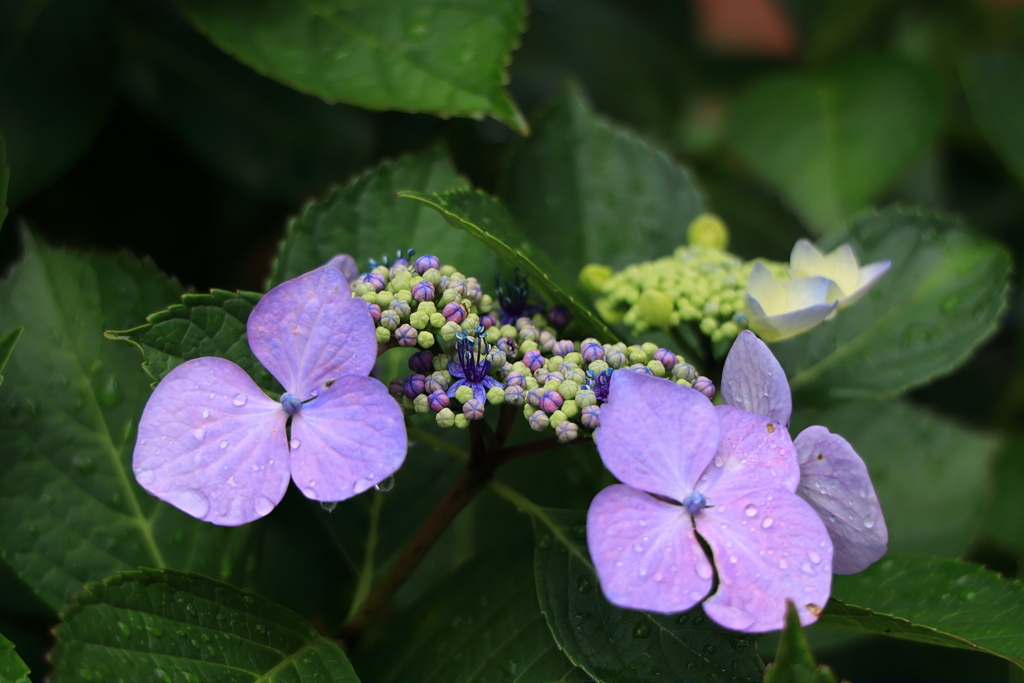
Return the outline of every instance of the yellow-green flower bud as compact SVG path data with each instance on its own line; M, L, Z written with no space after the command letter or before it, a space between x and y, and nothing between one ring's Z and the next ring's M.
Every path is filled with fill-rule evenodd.
M538 408L527 403L523 407L525 417L528 418L535 412L539 409Z
M423 330L417 334L417 345L424 349L429 349L434 345L435 341L434 335L431 332Z
M600 317L610 324L616 324L622 321L624 312L606 299L600 298L593 303Z
M377 303L377 293L371 286L369 290L360 296L367 302L370 303Z
M464 404L470 399L473 398L473 392L471 387L464 385L458 388L455 393L455 399Z
M406 302L412 305L415 301L410 289L401 289L395 294L395 298Z
M729 241L729 231L720 217L710 213L702 213L692 220L687 229L687 241L692 246L713 248L723 250L727 248Z
M522 342L519 346L519 350L521 355L525 355L529 351L534 350L540 348L537 342L532 340L528 340Z
M642 349L632 347L627 350L627 357L630 363L637 363L646 364L649 360L649 356Z
M600 292L602 287L609 279L612 275L612 269L608 266L601 264L592 263L584 266L581 270L578 277L581 284L587 289L593 292Z
M442 339L446 342L451 342L461 330L460 326L456 323L452 322L445 322L441 328L439 333Z
M486 394L488 404L499 405L505 402L505 391L503 387L498 386L496 387L491 387Z
M602 360L597 360L589 364L588 369L592 371L596 374L598 374L606 370L610 367L606 361Z
M469 426L469 422L466 417L462 412L454 414L454 421L455 427L461 429L465 429Z
M376 327L375 332L376 340L378 345L382 345L386 344L391 340L392 336L392 332L386 328L382 327Z
M675 304L672 299L661 291L654 289L646 289L640 296L637 303L638 313L653 327L666 327Z
M573 399L579 390L579 384L570 380L562 381L557 389L564 399Z
M452 427L455 422L455 414L450 408L446 407L436 413L435 419L438 426L443 428Z
M580 408L575 400L566 400L563 404L560 410L570 420L575 418L580 412Z
M435 329L439 329L444 326L448 322L442 314L438 312L433 312L435 313L430 314L429 319L430 326Z
M419 303L416 310L430 316L437 312L436 307L433 301L424 301Z
M413 400L413 408L416 413L423 414L430 412L429 400L427 395L423 394L418 394Z
M651 360L646 364L647 368L651 371L654 376L659 377L666 377L666 372L665 368L663 364L657 360Z
M568 419L565 413L560 409L553 412L549 417L549 425L552 427L556 427L562 422Z
M410 313L409 323L412 327L418 330L424 330L429 324L429 315L417 310Z

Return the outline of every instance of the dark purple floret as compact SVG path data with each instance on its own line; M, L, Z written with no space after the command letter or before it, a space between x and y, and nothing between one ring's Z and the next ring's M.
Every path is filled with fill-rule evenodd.
M504 280L500 276L496 276L496 296L500 309L500 325L514 324L518 319L531 316L544 310L544 305L528 305L529 288L526 275L521 276L516 268L513 281Z
M418 395L424 393L425 385L425 377L421 374L414 374L405 379L403 388L405 396L411 399L415 398Z
M433 354L428 350L424 350L413 354L409 359L408 364L410 369L415 373L419 373L425 375L431 373L433 369Z
M613 371L612 369L607 369L595 374L591 371L588 371L589 380L588 385L595 395L599 403L607 402L611 376Z
M553 307L548 314L548 320L554 327L560 331L569 325L572 321L573 317L571 311L565 306L560 304Z
M493 387L500 387L501 383L488 375L491 364L487 357L489 346L479 333L483 331L478 329L478 336L472 337L461 333L457 337L453 358L448 365L448 372L458 380L450 386L447 393L449 397L454 398L457 390L462 386L469 386L472 390L474 398L482 404L486 403L486 391Z

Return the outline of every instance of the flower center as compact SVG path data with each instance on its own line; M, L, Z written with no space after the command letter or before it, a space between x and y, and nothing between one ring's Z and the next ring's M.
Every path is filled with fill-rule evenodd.
M610 380L613 370L609 368L596 374L591 371L587 372L589 380L587 386L589 386L597 398L598 402L607 402L610 384Z
M455 362L463 371L466 382L472 384L479 384L487 377L491 364L487 357L489 346L482 336L483 328L478 328L476 338L463 333L458 334L455 350Z
M281 396L280 401L284 410L288 415L292 415L300 410L302 405L301 399L297 396L289 392L286 392Z
M683 499L682 504L692 515L696 515L707 506L707 498L697 490L692 491Z

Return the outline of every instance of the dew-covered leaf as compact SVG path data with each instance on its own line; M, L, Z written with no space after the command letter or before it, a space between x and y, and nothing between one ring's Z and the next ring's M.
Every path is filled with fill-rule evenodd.
M546 111L536 125L534 134L519 148L507 174L502 194L522 231L573 279L587 263L603 263L618 269L630 264L661 257L686 242L686 230L691 220L701 212L701 203L688 172L636 135L597 116L578 88L570 87Z
M0 635L0 683L29 683L29 669L15 651L14 645L2 635Z
M821 624L945 646L986 652L1005 658L1018 665L1024 665L1024 585L977 565L959 560L907 555L887 557L859 574L835 577L830 601L820 620Z
M83 254L50 248L26 232L24 258L0 286L0 319L26 328L6 367L0 393L0 548L8 562L54 607L61 608L83 584L138 565L182 568L230 579L244 572L252 526L228 529L202 523L150 496L135 483L130 469L137 419L149 395L150 379L139 365L138 351L103 339L104 329L127 327L151 311L168 305L180 295L180 286L160 274L151 263L140 262L128 255Z
M891 397L958 367L978 345L993 333L1006 306L1011 260L1005 249L973 232L954 218L891 208L864 216L853 223L846 235L832 237L824 246L830 249L849 241L862 264L889 259L893 265L866 296L808 332L772 346L772 350L785 369L794 392L820 399L876 398Z
M24 330L24 327L18 327L5 334L0 337L0 372L2 372L13 351L15 344ZM3 380L3 375L0 373L0 384Z
M902 401L858 401L839 404L825 409L799 408L794 414L791 430L794 435L806 426L822 425L849 441L866 465L880 503L889 535L888 551L899 553L924 553L956 557L965 551L976 530L985 493L989 461L998 445L996 436L958 425L949 418Z
M779 645L774 662L767 667L764 678L764 683L835 683L836 679L827 667L818 667L799 620L799 616L793 605L789 603L785 627L781 634Z
M1020 181L1024 184L1024 58L1017 54L1003 51L990 51L970 55L960 63L960 73L968 103L981 131L989 143Z
M145 569L122 572L101 582L89 584L66 613L64 622L56 631L58 643L51 657L54 667L52 682L145 681L201 683L214 681L228 683L359 683L349 661L337 643L320 635L314 627L293 612L263 598L200 576L179 571Z
M435 147L384 163L341 188L334 189L323 199L308 203L300 215L290 221L273 268L271 286L323 265L338 253L347 253L355 258L361 270L368 270L368 259L380 260L385 255L394 258L395 252L413 248L421 255L430 253L438 256L442 264L451 264L467 276L477 277L486 287L494 280L496 258L470 235L454 233L440 216L417 203L397 198L395 194L406 190L428 193L442 192L466 186L466 182L456 171L443 148Z
M590 679L560 651L549 631L539 608L530 562L527 558L509 559L499 555L482 555L471 560L430 589L408 608L393 615L386 634L354 659L358 669L365 680L400 683L411 681L426 683L505 681L509 683L581 683Z
M529 276L530 285L540 290L552 304L560 304L570 308L581 337L591 334L611 343L618 340L616 336L583 302L587 300L575 283L574 277L549 256L535 247L519 230L505 207L497 199L478 190L464 189L429 195L417 192L400 192L399 196L413 199L434 209L452 226L466 232L488 248L510 267L519 269Z
M545 509L533 512L536 543L534 562L537 590L542 610L552 634L569 659L600 683L637 683L657 680L696 681L760 681L763 669L754 639L719 627L709 620L699 606L679 615L662 615L619 609L604 599L586 547L584 512Z
M88 149L104 124L116 98L116 77L117 57L110 3L105 0L53 0L46 2L31 0L5 0L0 6L0 128L6 137L8 163L13 170L10 182L9 200L14 206L52 181Z
M924 152L939 128L941 103L929 83L912 67L890 57L857 58L821 75L771 74L755 82L733 105L729 123L729 138L747 166L764 182L775 189L798 212L810 228L819 233L834 231L875 197Z
M195 25L219 47L256 70L298 90L332 102L343 102L371 109L422 112L445 116L493 117L522 133L528 126L503 87L507 81L505 67L523 29L526 5L522 0L400 0L386 3L331 0L315 3L284 3L274 0L258 0L247 2L243 13L232 0L181 0L180 5Z
M230 360L243 368L261 388L274 393L283 392L279 384L259 362L250 349L246 334L246 323L250 313L263 295L250 292L230 292L215 289L207 294L184 294L180 303L148 316L146 324L126 330L105 332L107 339L125 341L141 349L145 360L144 367L154 380L159 381L176 366L187 360L207 356L217 356Z

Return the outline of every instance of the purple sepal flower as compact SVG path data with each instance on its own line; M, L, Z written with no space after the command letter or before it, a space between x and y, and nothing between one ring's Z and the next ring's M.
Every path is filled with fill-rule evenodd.
M378 304L374 303L367 303L367 307L375 324L379 322L381 317L381 310Z
M458 380L450 386L447 393L450 398L454 398L457 390L462 386L468 386L472 389L473 397L482 405L486 403L486 391L493 387L500 387L501 383L489 375L490 363L486 358L489 346L482 337L471 337L467 336L457 340L453 359L448 364L448 372Z
M401 324L395 331L395 339L400 347L411 347L416 345L418 337L418 331L409 324Z
M670 371L676 363L677 359L676 355L667 349L663 348L659 348L653 355L653 360L659 361L667 371Z
M324 502L348 499L390 476L406 458L407 438L401 409L381 383L367 376L377 358L374 326L364 301L351 298L348 283L339 269L325 266L275 287L256 305L247 322L247 336L254 355L286 389L285 404L268 398L240 367L220 357L191 359L172 370L153 391L140 420L132 467L137 479L150 493L198 518L222 525L241 525L268 514L282 498L291 477L307 497ZM302 408L291 414L291 440L285 439L291 400L287 393L299 400Z
M447 303L442 310L442 315L447 321L457 323L457 324L462 323L465 318L466 312L462 305L455 302Z
M425 385L425 377L421 374L413 374L406 378L403 389L405 396L411 399L415 398L418 395L424 393Z
M412 291L412 295L415 301L419 302L430 301L434 300L435 292L434 287L432 283L426 280L421 280L413 285Z
M564 402L564 398L556 391L546 391L540 399L539 408L546 413L550 414L561 408Z
M430 407L434 412L438 412L443 409L449 406L450 400L446 393L440 389L431 393L428 398L428 402Z
M585 341L581 346L581 354L583 358L588 364L600 360L604 360L605 352L603 345L596 341Z
M485 404L479 401L475 398L472 398L463 405L463 413L468 421L478 420L483 418L484 414Z
M374 272L370 272L363 276L363 281L372 285L376 291L380 292L386 287L387 283L384 277L380 273Z
M710 400L713 399L716 392L716 388L713 383L709 378L700 375L693 383L692 388L699 392Z
M602 403L608 400L609 391L611 378L614 371L611 369L607 369L595 374L592 371L588 371L588 382L587 386L592 390L599 403Z
M593 433L603 462L622 483L608 487L595 496L587 515L587 540L602 589L610 602L624 608L663 613L686 611L702 600L708 617L730 629L748 632L775 630L783 627L787 599L795 602L802 624L814 622L828 598L831 584L832 544L822 521L808 503L795 494L800 474L795 450L785 428L776 421L729 406L714 407L702 394L688 387L639 373L613 372L608 402L601 408L601 426ZM698 531L710 547L718 577L718 589L709 598L714 570L695 536Z
M583 407L580 414L580 421L582 425L588 429L593 430L597 429L600 425L600 421L599 417L600 411L600 407L596 405L591 405Z
M574 351L574 343L570 340L560 340L553 343L551 351L553 356L561 356L563 357Z
M498 324L498 319L494 314L490 313L486 313L479 317L480 324L484 329L488 329Z
M409 359L408 365L412 372L426 375L432 373L433 369L433 353L428 350L424 350L413 354Z
M414 266L415 269L418 274L423 275L428 269L440 269L441 264L437 256L431 255L424 255L416 259Z
M352 283L359 279L359 269L356 261L351 255L345 254L337 254L324 265L338 269L343 275L348 283Z
M863 461L847 441L820 426L812 426L802 431L793 442L798 452L801 476L797 494L811 505L824 522L835 549L833 572L839 574L852 574L863 570L882 557L886 551L888 535L879 502ZM792 410L791 392L783 370L766 345L750 331L742 331L734 343L723 367L722 392L724 402L747 411L764 415L788 426Z
M536 371L545 365L546 360L539 349L531 349L524 354L522 361L531 371Z

